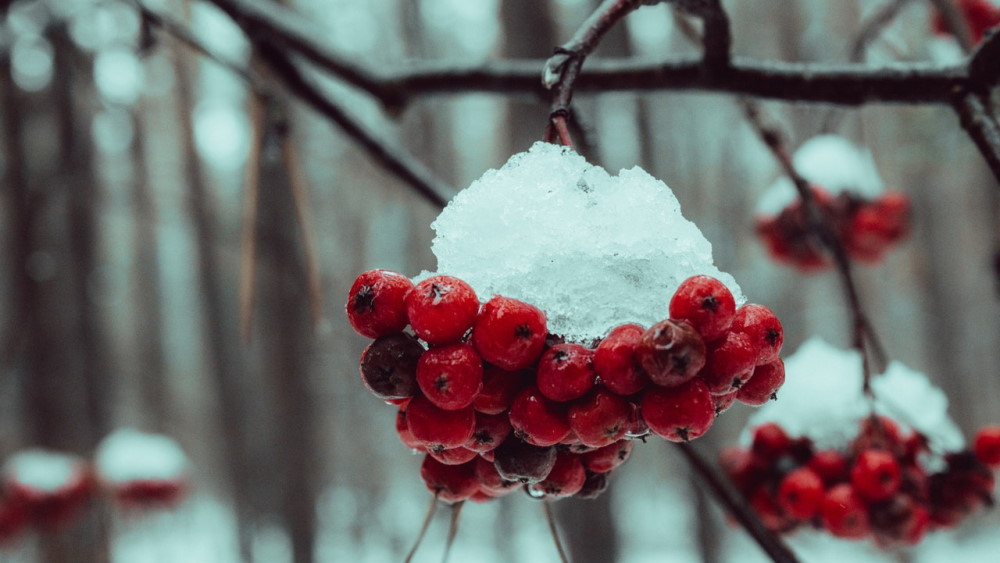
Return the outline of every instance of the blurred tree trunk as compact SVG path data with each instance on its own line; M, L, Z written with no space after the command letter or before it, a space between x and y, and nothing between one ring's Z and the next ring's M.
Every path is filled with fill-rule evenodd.
M549 2L539 0L506 0L501 2L500 17L504 39L502 54L503 58L523 58L544 59L551 55L555 46L562 43L557 39ZM535 142L541 140L548 119L549 105L546 101L528 102L511 99L508 103L508 154L525 151Z

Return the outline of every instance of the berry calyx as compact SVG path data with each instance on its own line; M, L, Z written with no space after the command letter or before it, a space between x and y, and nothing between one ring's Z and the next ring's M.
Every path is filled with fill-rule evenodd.
M771 362L757 366L752 373L750 379L743 383L737 392L736 397L740 402L752 406L759 406L764 404L768 401L776 398L777 391L783 384L785 380L785 373L784 364L780 357Z
M666 387L675 387L681 385L695 377L705 364L705 345L700 336L692 326L682 321L675 321L668 319L655 324L645 331L636 350L636 356L640 365L652 381L658 385Z
M470 406L482 387L483 371L482 362L472 345L465 342L428 349L419 359L416 370L416 380L425 397L441 409L454 410Z
M510 371L524 369L534 364L541 354L545 344L546 333L546 318L543 312L536 307L518 300L496 295L485 304L476 319L471 339L477 350L485 361Z
M472 436L464 446L469 449L481 453L491 451L497 447L511 434L512 430L508 417L502 414L490 415L477 412L475 416L476 422Z
M364 272L358 276L350 288L346 308L347 317L354 330L363 336L374 339L384 335L401 332L408 323L405 301L406 296L413 287L413 283L402 274L384 269L377 269Z
M406 309L410 324L417 336L432 345L438 345L456 342L471 328L479 310L479 301L473 288L467 283L455 277L437 274L416 284L406 297Z
M711 341L720 337L728 330L733 321L736 309L735 301L731 291L720 281L707 275L695 275L682 282L671 299L669 305L670 318L685 321L695 328L705 341Z

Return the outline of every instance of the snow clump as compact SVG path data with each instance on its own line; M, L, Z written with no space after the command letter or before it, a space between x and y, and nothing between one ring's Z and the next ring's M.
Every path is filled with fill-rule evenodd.
M137 480L173 480L182 477L188 469L188 460L183 451L173 439L162 435L145 433L132 429L119 429L100 442L95 457L96 470L101 480L107 483L124 483Z

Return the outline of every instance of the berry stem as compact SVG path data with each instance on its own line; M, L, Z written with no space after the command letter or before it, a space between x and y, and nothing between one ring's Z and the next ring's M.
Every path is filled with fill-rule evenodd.
M451 549L457 536L457 535L462 507L465 505L465 501L459 501L451 506L451 512L449 525L449 529L446 541L445 548L442 559L442 563L447 563Z
M560 559L560 563L569 563L569 559L566 553L558 532L550 501L546 500L541 503L546 521L548 526Z
M775 563L797 563L798 559L782 540L766 528L754 511L747 503L732 483L713 466L707 460L691 443L675 443L694 470L720 503L733 515Z
M431 497L429 506L420 530L414 544L408 553L404 560L404 563L411 563L427 532L435 514L437 506L438 495L436 494Z

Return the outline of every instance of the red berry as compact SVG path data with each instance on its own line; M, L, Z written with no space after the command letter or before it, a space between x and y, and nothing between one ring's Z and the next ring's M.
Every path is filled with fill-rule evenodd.
M543 396L535 386L529 386L522 390L515 398L511 406L509 413L510 422L515 431L515 435L526 442L538 446L549 446L557 444L569 435L570 431L565 406L550 400Z
M428 450L427 453L436 460L446 465L458 465L466 463L478 457L478 452L464 447L459 446L454 448L438 449L433 448Z
M362 273L355 281L350 289L346 307L346 312L351 326L360 334L369 338L376 338L389 334L401 332L408 323L405 301L406 295L413 287L412 282L401 274L387 270L377 269Z
M677 442L692 440L699 437L709 429L715 419L715 406L707 387L699 380L693 380L681 386L672 388L650 387L644 394L641 401L642 416L652 432L667 440Z
M582 487L574 496L581 499L591 500L596 498L607 489L607 473L598 473L587 471L586 478Z
M800 520L810 520L818 511L823 500L825 492L823 480L817 473L806 467L802 467L787 474L781 481L778 492L778 503L788 514Z
M752 492L749 498L751 506L760 518L763 524L770 530L774 532L785 532L790 530L795 527L795 522L782 510L776 498L769 488L764 486L760 486Z
M565 451L560 451L557 455L554 465L546 478L536 483L528 485L529 491L543 498L558 499L576 494L583 486L586 479L585 471L578 455Z
M495 296L485 304L476 320L472 336L472 342L485 361L510 371L523 369L533 365L544 349L546 334L546 319L544 313L538 308L515 299L499 296Z
M753 455L749 449L735 446L725 448L720 452L719 459L720 465L734 484L744 495L748 495L762 481L765 476L770 476L772 469L770 465L763 463Z
M728 330L733 320L736 309L734 297L728 288L717 279L704 275L695 275L682 282L671 299L669 305L670 318L684 320L694 327L705 341L711 341L720 337Z
M632 440L620 440L592 451L581 454L581 459L584 466L588 471L599 473L606 473L616 468L627 460L632 450L633 444Z
M451 503L457 502L471 497L479 488L479 484L475 476L475 460L456 465L446 465L427 454L422 464L420 474L428 489L440 500Z
M752 373L750 379L743 384L735 395L744 405L759 406L764 404L768 401L776 398L777 390L783 385L785 378L784 362L779 358L769 363L757 366Z
M416 380L425 397L441 409L454 410L470 406L482 387L483 371L482 361L472 345L465 343L457 343L427 350L420 358L416 370Z
M980 429L975 436L973 444L973 450L976 456L980 461L993 469L1000 469L1000 426L986 426Z
M705 364L705 344L692 326L682 321L674 321L668 319L655 324L645 331L636 350L636 355L642 368L653 382L660 386L671 387L679 386L695 377Z
M568 411L568 420L570 427L580 441L587 446L598 447L606 446L624 437L629 427L629 419L632 413L632 407L630 403L618 396L603 389L598 389L590 395L571 404Z
M544 353L538 363L536 381L539 391L546 397L555 401L568 401L581 397L593 388L596 378L593 363L593 351L582 345L570 343L555 344Z
M755 365L767 364L777 359L783 343L783 329L781 323L772 311L765 306L756 304L747 304L737 309L731 331L743 333L749 337L751 346L754 350L756 356Z
M402 443L407 447L413 450L425 451L425 446L423 442L414 437L408 426L406 412L411 399L406 399L399 407L396 420L396 431Z
M464 446L479 453L491 451L500 445L513 431L508 418L505 414L490 415L477 412L475 416L476 422L472 437Z
M769 422L756 427L753 432L752 444L751 449L755 457L762 460L773 461L790 451L792 444L792 440L780 425L773 422Z
M499 414L508 410L515 396L528 383L528 374L523 371L508 371L489 364L484 364L483 387L473 401L473 407L479 412L487 414Z
M738 391L733 391L729 393L720 395L711 395L715 406L716 416L727 410L735 403L738 395Z
M856 459L850 475L851 483L855 491L864 498L871 501L880 501L888 499L899 490L901 483L901 469L895 457L887 451L870 449L861 452Z
M419 282L406 297L406 308L410 324L417 336L432 345L437 345L458 342L471 327L479 310L479 301L473 288L467 283L455 277L443 275L436 275Z
M833 487L826 492L820 510L820 515L823 527L833 535L837 537L849 539L860 539L866 537L871 531L867 513L867 506L857 494L851 485L844 483Z
M645 329L637 324L626 324L613 328L595 349L593 361L594 368L604 386L616 394L624 396L631 395L640 391L648 385L650 380L639 363L636 352Z
M431 447L439 449L452 448L464 445L471 438L475 425L475 414L471 407L455 410L445 410L438 407L423 396L415 396L406 408L406 420L410 431L416 439Z
M746 381L752 376L756 358L756 352L749 337L743 333L731 331L722 338L711 343L707 346L705 367L700 372L699 377L713 394L724 394L739 390Z
M365 386L375 396L384 400L404 399L413 396L418 390L416 375L418 362L424 352L423 346L414 338L405 334L393 334L380 337L367 346L360 359L360 375Z
M849 473L847 459L840 451L832 449L816 451L813 456L808 462L808 467L817 473L823 480L826 485L829 486L845 481L849 478Z
M494 457L494 464L500 476L507 480L528 483L538 482L545 478L551 470L556 460L556 448L551 446L545 447L533 446L513 436L511 436L493 451Z

